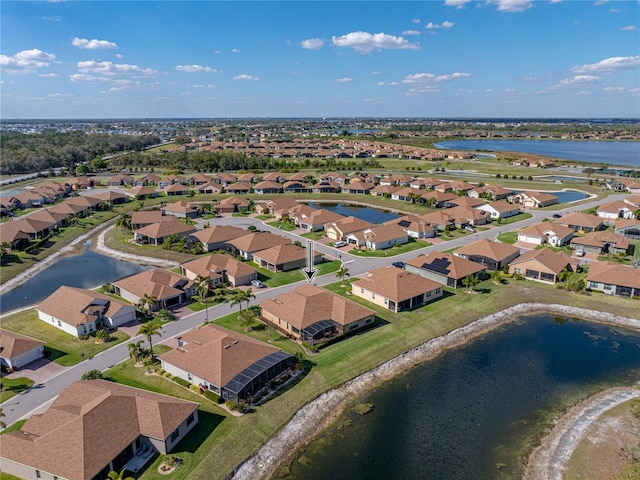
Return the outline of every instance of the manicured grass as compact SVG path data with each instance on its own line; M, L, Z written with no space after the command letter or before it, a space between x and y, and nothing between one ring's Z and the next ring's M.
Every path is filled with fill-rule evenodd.
M318 231L314 232L310 232L299 235L310 240L317 241L325 237L324 232L325 231Z
M283 222L278 220L271 222L267 223L267 225L277 228L284 231L292 231L296 229L297 228L295 224L291 222Z
M164 250L161 246L149 245L151 244L141 245L135 244L128 241L134 235L129 231L121 232L119 228L116 227L109 229L105 235L105 246L127 253L167 260L173 260L181 263L198 258L198 256L187 253L182 253L170 250ZM204 254L209 252L202 252Z
M511 217L501 219L500 221L493 221L492 223L499 225L505 225L514 223L534 217L532 216L534 215L528 212L523 212L521 213Z
M26 423L28 419L24 419L16 422L6 428L0 432L0 434L8 433L9 432L18 430ZM10 475L6 478L17 478ZM0 479L4 478L1 473L0 475Z
M505 232L498 235L497 236L497 240L501 241L503 243L509 244L513 244L517 242L518 240L518 236L517 232Z
M253 218L255 218L262 221L269 220L275 218L273 215L257 215L257 216Z
M399 245L386 249L373 251L353 249L348 253L362 257L382 257L393 256L405 253L426 247L433 245L428 242L420 240L410 240L409 242L403 245Z
M259 267L255 264L251 262L250 265L258 270L259 278L262 281L267 285L271 287L276 287L304 280L305 277L301 270L294 270L286 272L275 273L263 268ZM315 267L319 270L317 274L319 276L336 271L340 268L341 262L335 260L333 261L315 265Z
M0 403L2 403L16 395L17 395L31 387L34 383L31 379L25 378L15 378L11 379L4 377L0 380L0 384L2 384L2 389L0 392Z
M113 333L111 342L95 344L95 338L90 337L86 340L81 340L39 319L35 309L30 309L7 316L3 316L1 320L4 329L32 337L44 341L46 350L51 352L49 359L63 366L74 365L101 352L131 338L120 330Z

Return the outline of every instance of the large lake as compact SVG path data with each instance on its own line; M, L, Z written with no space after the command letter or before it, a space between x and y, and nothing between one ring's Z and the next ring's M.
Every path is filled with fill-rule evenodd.
M312 442L290 465L290 477L281 470L280 477L309 480L434 479L440 480L519 479L526 457L555 415L582 398L608 386L634 384L640 377L640 335L635 332L582 321L555 318L548 315L535 315L498 329L464 346L448 352L436 360L426 363L358 400L375 406L366 416L349 411L328 431Z
M49 267L43 270L19 286L0 295L0 313L5 313L17 309L33 305L38 303L63 285L85 288L93 288L145 270L152 267L124 261L111 257L99 254L90 249L90 242L85 242L83 254L62 258Z
M433 145L440 149L469 150L510 151L542 155L556 158L593 163L601 163L619 165L640 166L640 142L592 141L565 141L543 140L460 140L439 142Z

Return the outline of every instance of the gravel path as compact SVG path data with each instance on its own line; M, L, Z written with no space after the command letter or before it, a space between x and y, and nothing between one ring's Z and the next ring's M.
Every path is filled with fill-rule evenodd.
M561 305L552 305L532 303L518 305L484 317L440 337L431 340L408 351L361 375L339 387L324 393L298 410L287 424L252 456L239 466L230 477L235 480L254 480L270 476L303 445L319 433L335 418L340 414L348 402L374 387L397 376L418 364L437 357L445 350L457 347L501 325L508 323L521 316L541 312L580 318L587 320L617 325L640 330L640 320L618 316L608 313ZM542 471L548 469L547 465L541 465ZM569 444L565 449L571 451L573 447ZM551 478L543 476L534 478ZM318 425L315 429L309 426Z

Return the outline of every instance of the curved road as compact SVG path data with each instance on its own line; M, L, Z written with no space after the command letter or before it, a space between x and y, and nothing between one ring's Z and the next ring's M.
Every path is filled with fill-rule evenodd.
M129 358L126 341L116 346L78 364L68 368L59 374L10 399L1 405L5 416L4 421L8 425L28 416L35 410L50 402L65 388L75 381L79 380L82 374L88 370L95 369L102 371ZM350 274L356 276L376 268L389 265L395 261L405 261L422 254L459 247L477 239L489 238L493 239L500 233L517 229L538 222L554 213L562 214L577 210L586 210L599 205L602 201L597 200L555 211L530 211L534 217L519 222L503 225L470 235L399 255L382 258L368 258L358 257L314 241L315 250L332 257L341 256L343 261L348 263ZM206 318L213 319L229 314L231 310L228 303L223 303L189 315L178 320L164 325L162 332L162 341L183 333L203 323ZM267 225L260 221L249 217L231 217L209 220L210 225L216 223L246 227L252 224L264 231L270 231L304 244L310 240L292 233L283 231ZM292 290L305 282L298 282L274 288L259 289L254 292L256 297L251 304L256 304L267 298L272 298ZM335 272L315 277L314 284L322 286L336 281ZM626 195L611 195L605 201L621 200ZM130 339L130 341L144 340L143 335Z

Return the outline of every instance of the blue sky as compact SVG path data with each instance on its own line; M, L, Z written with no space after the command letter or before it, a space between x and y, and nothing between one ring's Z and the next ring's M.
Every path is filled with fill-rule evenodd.
M640 117L640 1L507 0L373 1L208 2L101 1L3 2L0 6L0 105L3 118L281 117Z

